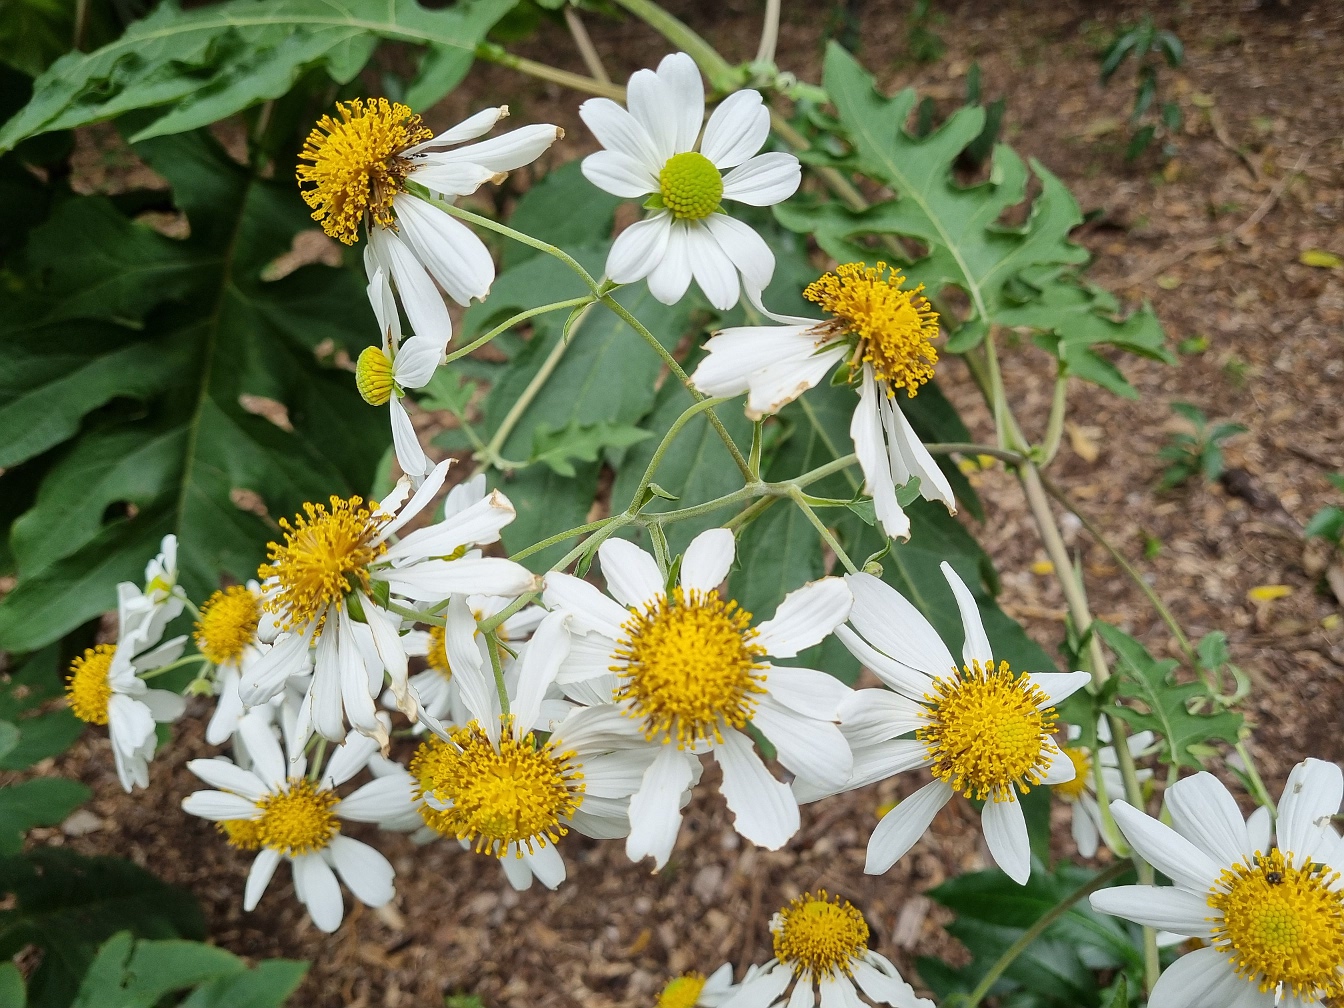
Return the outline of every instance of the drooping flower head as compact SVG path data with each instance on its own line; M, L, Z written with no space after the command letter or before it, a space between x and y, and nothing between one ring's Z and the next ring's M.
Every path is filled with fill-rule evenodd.
M1071 814L1071 833L1081 856L1090 858L1097 852L1105 825L1099 805L1096 777L1100 773L1107 801L1124 793L1124 780L1118 768L1118 760L1114 747L1108 744L1111 740L1108 721L1104 717L1098 719L1096 730L1099 747L1094 750L1080 743L1081 729L1078 725L1069 725L1066 742L1061 748L1076 770L1073 779L1052 785L1052 793L1069 806ZM1130 736L1127 743L1132 758L1137 761L1157 751L1154 732L1144 731ZM1152 778L1153 771L1147 768L1138 768L1135 776L1141 783ZM1113 832L1108 838L1108 845L1115 842Z
M732 983L732 966L726 963L708 977L697 971L687 972L668 980L659 995L655 1008L716 1008L727 1000L735 989Z

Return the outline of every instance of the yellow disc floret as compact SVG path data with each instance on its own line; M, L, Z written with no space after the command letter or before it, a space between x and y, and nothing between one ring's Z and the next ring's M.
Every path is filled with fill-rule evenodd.
M369 405L380 406L388 403L395 391L392 363L379 346L368 346L359 355L356 366L356 385L361 396Z
M933 706L929 724L919 729L916 736L925 743L933 774L967 797L1000 801L1014 801L1013 784L1023 792L1040 783L1050 754L1059 751L1047 735L1055 729L1055 713L1042 690L1027 677L1014 675L1005 661L999 664L974 662L972 667L962 669L962 674L936 679L933 693L924 699Z
M715 212L720 205L724 188L721 174L711 161L700 152L681 152L668 159L659 174L659 187L664 206L679 220L703 220Z
M809 981L851 974L853 965L867 950L869 930L861 913L852 904L838 897L829 897L825 889L799 895L776 914L771 923L774 956L790 967L799 979Z
M1224 869L1208 898L1208 904L1222 916L1214 919L1212 929L1213 944L1231 955L1237 974L1258 985L1261 992L1275 990L1306 1002L1344 997L1344 893L1338 890L1340 874L1311 863L1294 869L1292 855L1276 850L1266 854L1257 854L1252 865L1240 863Z
M93 648L86 649L82 656L78 656L72 660L65 690L70 708L79 719L87 723L101 725L108 725L108 708L112 692L109 674L116 646L108 644L100 644Z
M224 820L216 823L216 827L226 838L228 843L235 848L246 851L257 851L264 845L261 819L238 819L236 820Z
M255 637L261 614L260 601L246 586L235 585L225 589L214 592L201 607L200 617L195 624L194 639L199 650L209 661L217 665L238 663L245 648Z
M835 318L819 327L827 334L854 339L855 349L849 365L856 371L863 362L871 365L876 378L886 383L889 396L902 387L913 397L921 384L932 378L938 355L931 341L939 334L938 317L921 293L923 285L904 290L905 276L879 261L874 269L862 262L840 265L834 273L827 273L804 289L804 297L816 303Z
M286 855L305 855L324 849L341 828L333 810L338 802L337 796L329 790L320 789L307 778L289 778L287 790L268 794L256 803L262 814L257 821L257 833L263 845Z
M697 972L691 972L669 980L659 995L656 1008L694 1008L706 983L706 976Z
M313 209L312 218L320 223L327 234L348 245L358 241L358 226L367 217L383 227L394 227L393 200L415 163L401 154L411 146L432 138L433 134L409 107L380 98L336 103L339 121L325 114L306 140L296 172L303 199Z
M260 579L277 578L278 587L265 603L267 610L285 619L284 630L321 618L329 604L339 604L355 586L369 591L368 565L386 550L385 544L375 542L382 519L375 511L364 507L362 498L356 496L347 500L331 496L329 510L321 504L304 503L304 515L296 516L294 524L282 518L279 523L285 534L285 544L268 543L269 564L259 567Z
M1080 747L1065 747L1061 750L1071 761L1075 770L1075 775L1072 780L1053 785L1051 790L1068 803L1076 803L1085 791L1092 768L1091 758L1087 749Z
M446 635L445 626L435 625L429 631L429 641L426 658L428 667L436 672L446 680L450 680L452 675L446 652L445 639Z
M755 709L755 695L764 693L764 649L754 641L758 632L750 626L751 614L737 607L737 602L721 600L717 590L685 592L677 586L669 597L661 595L622 625L624 636L614 652L627 663L610 667L622 677L615 699L629 701L631 716L644 719L646 737L677 741L679 746L707 739L722 741L721 725L742 729Z
M532 852L568 832L564 822L583 802L584 783L572 751L558 752L550 741L539 745L531 732L520 740L513 737L511 715L501 718L501 738L494 745L476 720L453 733L451 745L435 738L422 744L410 763L410 772L416 780L416 798L430 799L446 807L436 810L428 799L420 807L425 823L444 835L474 841L475 850L502 857L511 843Z

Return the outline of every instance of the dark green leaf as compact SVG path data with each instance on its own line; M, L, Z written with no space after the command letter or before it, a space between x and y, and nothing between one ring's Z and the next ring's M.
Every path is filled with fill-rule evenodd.
M650 438L652 432L626 424L598 421L591 424L582 424L572 419L565 428L553 431L540 423L534 430L533 448L528 462L545 464L561 476L572 477L576 475L574 461L596 462L603 449L624 449Z
M60 824L78 805L89 799L91 793L87 787L76 781L58 777L32 779L0 789L0 855L18 854L22 849L26 832L36 826L48 826Z
M1344 535L1344 509L1331 505L1321 509L1309 520L1303 531L1304 538L1320 537L1338 543Z

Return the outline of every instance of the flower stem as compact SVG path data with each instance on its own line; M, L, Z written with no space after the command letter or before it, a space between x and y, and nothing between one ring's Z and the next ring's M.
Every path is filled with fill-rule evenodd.
M778 38L781 7L781 0L766 0L766 10L764 15L762 32L755 60L759 64L769 64L774 62Z
M518 72L581 92L623 101L625 97L625 88L615 84L563 70L507 52L504 48L494 43L482 42L475 47L476 58L512 69Z
M679 49L690 55L708 79L715 90L724 93L736 90L740 85L739 74L710 44L688 26L672 15L653 0L616 0L619 4L651 27Z
M177 660L165 665L139 673L137 677L144 681L150 680L166 673L191 664L204 663L210 661L202 654L193 654L182 657Z
M685 425L697 414L709 410L722 403L729 401L729 398L707 398L696 402L681 414L668 429L651 458L631 499L630 512L635 512L642 506L645 493L658 469L667 450Z
M845 551L808 502L805 495L799 487L791 486L788 491L788 496L802 511L820 535L823 540L833 551L849 573L858 573L859 569Z
M567 26L586 67L593 78L604 84L611 84L611 79L578 13L573 6L566 3L564 9L564 15Z
M510 705L499 652L500 648L497 633L497 626L485 631L486 645L489 654L494 681L502 712L505 716L510 713Z
M577 307L592 303L593 299L591 295L584 296L547 304L520 312L494 327L481 337L449 354L445 357L443 363L447 364L466 356L495 339L499 335L536 316L558 310Z

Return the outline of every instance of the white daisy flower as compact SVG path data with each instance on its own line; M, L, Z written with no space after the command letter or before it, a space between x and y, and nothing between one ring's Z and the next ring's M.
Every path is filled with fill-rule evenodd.
M386 743L375 702L384 685L384 671L401 710L414 721L420 712L408 685L407 653L398 632L402 621L375 600L386 592L414 602L440 603L456 592L515 597L531 589L536 579L524 567L507 559L483 557L474 547L494 542L516 512L498 490L468 509L393 541L393 536L432 501L445 479L448 463L439 464L408 501L409 481L404 478L387 498L369 509L360 497L330 499L330 507L308 503L292 525L282 518L285 543L269 543L270 563L258 570L266 591L266 607L282 628L270 650L244 672L239 694L247 707L265 702L280 692L289 677L303 672L315 639L314 668L305 717L318 734L335 741L346 737L345 723Z
M1269 810L1260 808L1245 822L1233 797L1217 779L1204 771L1174 784L1164 796L1171 827L1118 800L1110 805L1114 818L1135 852L1174 883L1168 887L1141 885L1119 886L1091 894L1094 909L1208 943L1174 961L1152 990L1149 1003L1154 1008L1193 1008L1207 1006L1239 1008L1300 1008L1344 996L1344 850L1330 820L1339 810L1344 786L1339 766L1310 758L1291 771L1278 808L1277 845L1271 849Z
M340 820L377 822L396 789L377 778L342 799L334 791L363 768L377 743L354 732L334 752L318 780L306 776L306 757L292 748L287 761L268 718L244 716L238 728L253 765L249 771L221 757L191 760L187 768L216 790L194 792L181 802L185 811L216 822L233 847L258 852L245 883L244 910L254 910L282 858L290 863L297 895L320 930L334 932L342 921L344 910L337 874L358 900L373 908L385 905L393 898L393 868L382 854L362 842L342 834Z
M654 757L637 726L613 705L580 709L547 701L546 697L569 647L563 612L547 615L520 654L518 679L510 693L510 714L502 715L494 681L470 635L457 632L456 622L475 626L471 612L458 599L449 610L448 655L471 719L465 726L422 743L409 765L415 804L425 824L436 832L471 844L477 852L497 856L510 883L517 889L528 889L533 877L552 890L565 879L566 868L555 842L571 828L599 840L623 837L629 832L628 803ZM545 743L537 740L536 731L551 732Z
M370 281L395 287L415 333L432 341L441 354L451 336L450 316L434 282L462 306L487 294L496 273L488 249L468 227L407 188L412 182L448 203L538 158L564 131L550 124L530 125L469 146L457 146L484 135L509 113L507 107L488 108L436 137L407 106L380 98L336 103L339 120L324 116L308 136L296 171L302 195L327 234L350 246L358 240L361 222L369 235L364 264ZM370 293L376 310L382 297Z
M737 304L743 284L749 293L763 291L773 275L775 260L767 244L753 229L722 212L721 200L768 207L789 198L800 185L801 171L797 158L784 152L757 154L770 133L769 112L757 90L737 90L719 105L700 134L705 112L704 87L692 57L678 52L663 59L657 71L639 70L628 80L627 109L607 98L588 99L579 114L605 149L583 159L584 177L600 188L621 198L653 197L645 205L656 212L620 233L609 254L605 272L616 283L629 284L647 277L650 292L665 305L680 301L694 278L714 306L724 311Z
M87 724L107 725L119 780L126 791L148 786L148 765L158 743L154 724L175 721L186 707L183 697L170 691L149 688L140 675L178 660L187 641L184 635L159 644L165 625L182 610L182 600L172 593L157 603L130 582L118 584L118 637L115 643L88 648L71 662L65 690L71 711Z
M1067 744L1062 750L1075 766L1074 779L1053 786L1052 792L1069 805L1071 814L1071 832L1081 857L1090 858L1096 854L1104 826L1098 801L1093 765L1095 759L1099 764L1107 797L1125 794L1124 780L1118 768L1118 760L1113 746L1103 745L1095 754L1085 746ZM1129 737L1127 744L1133 758L1137 761L1158 751L1153 731L1141 731ZM1097 721L1097 737L1100 742L1109 743L1112 739L1107 719L1103 717ZM1066 735L1071 744L1081 737L1081 728L1071 724ZM1151 769L1137 769L1136 778L1141 782L1151 779L1153 774Z
M751 723L776 748L780 762L800 778L839 790L853 769L849 748L834 720L849 688L822 671L771 665L766 657L790 658L824 639L849 614L851 596L840 578L823 578L788 594L772 619L752 628L751 616L717 591L733 563L735 544L731 531L712 528L693 539L681 562L679 584L669 591L654 558L628 541L609 538L598 550L610 597L576 576L547 574L543 603L571 615L575 636L558 680L569 696L616 701L659 752L631 802L632 831L626 846L632 861L652 855L659 870L669 857L681 823L680 798L695 774L696 754L712 752L722 768L722 790L740 835L767 849L779 849L799 828L798 805L789 786L772 777L743 730Z
M794 784L800 800L811 801L841 790L852 790L914 768L930 767L935 779L895 806L880 821L869 842L865 872L883 874L920 839L939 810L957 793L983 800L982 823L989 850L998 866L1017 882L1026 883L1032 869L1028 831L1017 793L1042 784L1059 784L1074 778L1074 764L1054 743L1055 704L1089 682L1088 673L1014 673L1005 661L996 663L973 596L954 570L945 562L940 566L956 597L965 635L961 668L925 617L893 587L863 572L845 577L855 599L849 625L836 628L837 638L892 690L858 690L840 706L841 728L854 751L854 773L844 787L824 790L802 779Z
M216 591L202 604L195 624L193 638L199 652L208 661L207 674L218 700L206 730L206 740L213 745L222 745L232 736L244 711L239 689L243 669L249 668L268 650L278 631L273 616L264 610L260 585L253 579L243 585L234 585Z
M847 362L850 381L859 385L859 401L849 430L864 477L864 492L872 497L881 529L891 538L909 538L910 523L896 499L895 488L918 476L922 498L941 501L953 514L957 510L951 486L895 401L899 388L913 398L919 386L932 377L938 354L930 341L938 335L938 316L920 294L923 286L903 290L904 276L880 262L873 269L860 262L843 265L807 287L803 295L829 312L829 319L776 315L757 303L761 311L781 325L736 327L717 332L704 346L707 352L691 379L701 392L714 397L747 394L746 414L753 419L773 413L825 379L841 362Z
M823 891L803 893L773 915L771 923L774 957L759 967L754 967L732 996L721 1002L722 1008L769 1008L794 984L786 1008L814 1008L818 989L823 1007L861 1006L860 993L873 1003L905 1008L935 1008L934 1002L918 997L889 960L868 948L869 929L860 911L847 901Z
M658 998L655 1008L719 1008L736 990L732 982L732 966L726 963L707 977L699 972L689 972L673 978L666 983Z

